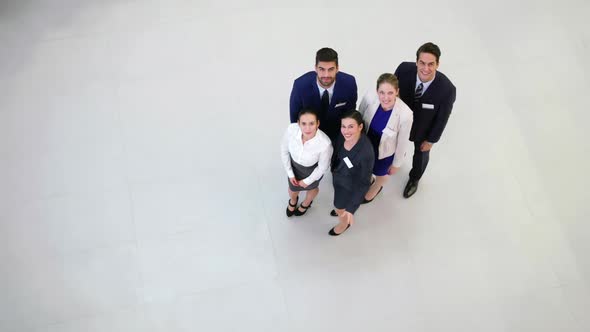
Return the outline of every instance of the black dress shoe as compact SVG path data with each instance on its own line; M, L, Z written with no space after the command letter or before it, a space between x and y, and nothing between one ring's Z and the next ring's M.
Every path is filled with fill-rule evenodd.
M332 216L337 217L338 215L334 209L330 212L331 217Z
M290 202L291 200L289 199L288 203L289 205L290 206L286 208L286 213L287 217L290 217L294 215L297 209L292 210L294 211L289 210L289 207L291 207L296 208L298 199L298 197L294 205L293 206Z
M373 198L374 199L369 200L368 201L365 197L361 203L362 204L364 204L372 202L379 194L382 191L383 187L384 186L381 186L378 192Z
M350 226L350 224L348 224L345 230L340 233L337 233L334 231L335 227L333 228L329 231L329 235L334 236L338 236L345 232Z
M308 208L312 206L313 200L307 207L303 206L303 204L300 205L299 208L295 209L294 214L296 216L300 216L304 215L307 211ZM299 209L304 209L304 211L300 211Z
M410 197L417 191L418 185L418 181L416 180L412 180L410 179L407 184L404 190L403 195L405 198L409 198Z

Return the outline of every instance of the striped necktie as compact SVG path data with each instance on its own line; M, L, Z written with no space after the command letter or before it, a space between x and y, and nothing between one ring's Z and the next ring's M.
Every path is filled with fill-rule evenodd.
M423 87L423 83L420 83L416 89L415 91L414 98L416 100L417 100L422 96L424 85Z

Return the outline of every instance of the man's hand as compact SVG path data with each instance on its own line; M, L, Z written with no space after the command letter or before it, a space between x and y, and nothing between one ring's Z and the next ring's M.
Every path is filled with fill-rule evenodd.
M434 144L426 141L425 141L421 143L420 149L423 153L424 152L430 151L433 145Z

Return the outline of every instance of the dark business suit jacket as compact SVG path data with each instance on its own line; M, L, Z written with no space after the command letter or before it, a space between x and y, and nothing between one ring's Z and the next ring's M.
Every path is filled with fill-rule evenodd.
M402 62L396 70L395 73L399 81L400 97L412 110L414 115L414 119L410 135L410 140L419 143L423 141L434 143L438 142L444 130L452 110L456 97L456 88L448 78L442 73L437 70L435 78L419 100L414 100L414 96L417 77L417 67L415 62Z
M294 80L293 87L290 98L290 119L291 123L297 122L298 113L303 108L310 108L316 111L320 116L320 129L323 131L334 141L340 132L340 123L341 117L346 111L356 109L357 95L357 86L354 76L341 72L337 72L332 98L327 112L322 115L321 98L317 84L317 72L311 71Z

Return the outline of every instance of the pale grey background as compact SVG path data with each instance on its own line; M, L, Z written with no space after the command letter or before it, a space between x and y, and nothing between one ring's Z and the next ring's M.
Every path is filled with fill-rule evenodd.
M139 1L109 0L15 1L0 2L0 330L33 332L66 331L208 331L494 331L590 331L590 233L588 131L590 117L587 102L590 38L589 1L405 1L302 1L286 6L273 1L207 1L159 0ZM356 225L340 238L329 238L332 190L328 180L305 218L288 219L283 215L287 200L285 174L281 167L278 144L288 121L288 99L293 79L313 67L315 50L328 45L339 51L342 70L356 75L361 96L382 72L393 71L400 61L413 60L416 48L425 41L436 41L443 50L440 69L457 85L457 102L442 141L433 148L431 163L416 195L407 201L400 197L409 169L407 164L371 205L359 209Z

